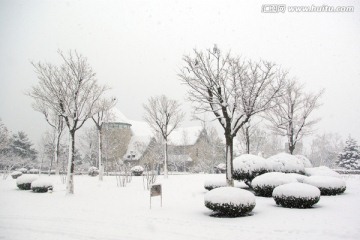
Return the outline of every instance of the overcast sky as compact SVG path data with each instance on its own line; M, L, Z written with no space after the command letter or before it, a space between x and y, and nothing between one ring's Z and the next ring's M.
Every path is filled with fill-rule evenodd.
M96 73L99 81L112 87L111 94L118 99L117 107L130 119L141 120L143 113L142 105L151 96L163 94L184 102L184 108L190 118L190 104L185 102L186 86L180 84L177 74L182 64L182 56L191 52L193 48L203 49L212 47L215 42L220 49L255 59L260 58L276 62L289 70L291 75L306 83L308 91L318 91L322 88L327 89L322 99L323 105L317 114L323 118L318 125L318 133L327 132L338 132L345 138L350 134L360 142L360 1L323 1L329 6L355 6L355 13L261 13L261 6L272 1L249 1L245 3L238 1L169 1L121 1L68 1L0 0L0 117L8 128L14 132L22 130L28 133L33 142L38 142L47 125L42 115L31 108L31 99L23 94L38 82L30 61L48 61L56 64L60 62L56 50L76 49L86 57ZM291 1L291 5L323 5L322 1ZM278 4L285 2L273 1Z

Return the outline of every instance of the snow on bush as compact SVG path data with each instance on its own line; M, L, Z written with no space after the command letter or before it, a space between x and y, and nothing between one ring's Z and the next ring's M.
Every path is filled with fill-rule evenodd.
M286 175L294 177L298 182L303 183L304 179L308 178L307 177L307 176L296 173L287 173Z
M308 158L303 155L295 155L295 157L296 157L301 160L301 161L303 164L305 168L311 168L313 167L311 162Z
M320 191L317 187L307 184L301 183L297 183L293 182L295 183L290 183L278 186L273 191L272 195L277 205L280 205L284 207L291 208L310 208L320 200Z
M234 217L242 216L246 215L251 212L254 208L256 204L255 200L255 196L250 192L242 189L231 187L221 187L212 190L205 194L204 201L205 199L205 206L215 212L215 216Z
M145 169L141 166L135 166L131 168L131 171L133 175L137 176L141 176L144 170Z
M218 164L215 168L215 169L217 173L225 173L226 169L226 164L225 163L222 163Z
M17 178L16 183L19 189L24 190L30 190L31 188L31 183L37 179L38 177L35 175L30 175L26 174Z
M23 173L19 171L14 171L11 173L11 177L14 179L16 179L22 175Z
M93 166L94 167L90 167L88 170L88 175L92 176L96 176L100 173L99 172L98 168L97 168Z
M226 179L207 179L204 183L204 188L208 190L213 190L211 189L222 187L226 187L227 185Z
M302 160L292 155L285 153L279 153L268 158L267 160L272 162L273 171L277 172L290 173L304 173L305 171L304 164L303 166Z
M31 183L31 190L38 193L47 192L49 190L53 191L53 185L50 179L46 178L41 178L36 180Z
M278 186L288 183L295 182L297 182L296 178L293 177L284 173L276 172L269 172L271 173L266 173L255 178L252 182L252 186L257 196L270 197L272 196L273 189Z
M24 174L25 172L26 174L28 170L25 168L20 168L16 170L19 171L23 173Z
M30 169L29 172L31 174L39 174L39 169Z
M346 189L346 185L345 181L339 178L326 176L313 176L306 178L304 181L304 183L312 185L320 189L321 193L321 195L335 195L343 193Z
M305 174L308 176L323 176L338 177L339 179L340 175L340 174L336 172L325 166L319 166L321 167L307 168L305 170Z
M267 172L270 172L272 169L271 162L263 158L263 157L250 154L244 154L234 159L233 166L233 178L236 180L241 180L246 182L244 183L250 184L253 179L258 176Z

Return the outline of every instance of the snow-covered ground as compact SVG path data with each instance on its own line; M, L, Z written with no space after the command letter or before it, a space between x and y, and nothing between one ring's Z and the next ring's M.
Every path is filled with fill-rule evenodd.
M51 177L54 183L54 193L35 193L18 189L14 179L0 180L0 239L43 239L50 240L84 239L113 240L150 239L178 240L201 239L312 239L360 239L360 176L351 175L341 176L347 182L347 189L344 194L336 196L322 196L318 204L311 209L288 209L277 206L272 198L256 197L256 205L251 216L236 218L217 218L208 216L213 213L204 206L204 195L207 191L204 187L204 181L209 178L225 178L224 175L173 175L166 179L160 179L163 185L163 206L160 208L160 198L155 196L152 200L153 206L149 209L149 192L143 189L143 177L136 177L124 188L117 187L115 177L104 177L104 182L99 182L97 177L81 176L75 176L75 196L65 196L65 187L55 175ZM237 186L246 187L242 183Z

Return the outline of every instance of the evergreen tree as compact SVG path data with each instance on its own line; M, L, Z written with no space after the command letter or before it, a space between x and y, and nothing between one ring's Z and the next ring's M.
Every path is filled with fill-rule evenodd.
M19 131L18 133L13 135L10 147L13 154L20 157L24 159L27 158L32 159L30 160L35 160L37 156L37 151L32 147L33 145L25 132Z
M343 167L347 169L360 169L360 154L359 145L357 145L357 141L352 138L349 135L349 137L346 141L344 151L339 153L337 162L338 166Z

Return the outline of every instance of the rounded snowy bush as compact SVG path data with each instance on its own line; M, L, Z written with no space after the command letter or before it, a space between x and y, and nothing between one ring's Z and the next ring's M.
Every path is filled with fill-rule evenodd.
M280 205L287 208L310 208L320 200L320 190L316 187L308 184L300 183L287 183L289 184L280 185L274 189L272 195L277 205Z
M17 178L16 183L18 188L22 190L30 190L31 188L31 183L37 179L38 177L35 175L30 175L26 174Z
M252 182L252 186L254 190L256 195L266 197L271 197L273 191L275 187L288 183L295 182L297 182L296 178L293 177L284 173L276 172L272 172L270 173L266 173L255 178Z
M209 179L204 182L204 188L208 190L213 190L211 189L222 187L226 187L227 185L226 180L222 178L223 179Z
M272 165L273 169L273 171L277 172L290 173L298 173L302 174L305 172L305 168L301 160L298 158L294 156L287 153L279 153L268 158L267 161L270 161Z
M326 176L313 176L306 178L304 181L304 183L312 185L320 189L321 195L335 195L343 193L346 189L346 185L345 181L339 178Z
M39 169L30 169L29 172L31 174L39 174Z
M244 154L234 159L233 166L233 178L236 180L245 181L245 183L249 184L256 177L260 175L271 171L272 170L271 163L262 157L250 154Z
M52 182L48 179L44 178L41 178L36 180L31 183L31 190L38 193L48 192L49 190L51 191L53 190L53 186Z
M319 166L321 167L307 168L305 170L305 174L308 176L321 176L338 177L339 179L340 175L340 174L336 172L325 166Z
M287 173L286 175L290 176L295 178L298 182L303 183L304 179L308 178L307 177L307 176L301 174L295 173Z
M26 174L28 170L25 168L20 168L16 170L19 171L23 173L24 174L25 172Z
M141 166L135 166L131 168L131 171L134 176L141 176L143 174L144 168Z
M212 190L205 194L205 206L215 212L214 216L225 217L235 217L247 215L249 213L253 210L256 204L255 201L255 196L250 192L242 189L231 187L221 187Z
M215 168L216 173L225 173L226 169L226 164L225 163L222 163L218 164Z
M303 155L295 155L295 157L296 157L301 160L301 161L305 168L311 168L313 167L311 162L308 158Z
M22 175L23 173L19 171L15 171L11 173L11 177L14 179L16 179Z
M99 173L99 172L98 168L97 168L93 166L94 167L90 167L88 170L88 174L89 176L93 176L93 177L98 175Z

